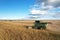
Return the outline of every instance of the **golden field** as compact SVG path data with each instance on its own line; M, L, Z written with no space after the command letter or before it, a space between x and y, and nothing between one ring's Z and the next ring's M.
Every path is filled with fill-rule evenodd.
M10 20L6 20L4 21L0 21L0 40L60 40L60 21L58 20L41 20L41 22L51 22L53 24L47 24L47 29L45 30L34 29L30 28L32 29L28 29L24 26L33 26L34 24L33 25L34 21L34 20L29 21L31 20L17 20L13 21L15 20L11 21L13 20L8 21Z

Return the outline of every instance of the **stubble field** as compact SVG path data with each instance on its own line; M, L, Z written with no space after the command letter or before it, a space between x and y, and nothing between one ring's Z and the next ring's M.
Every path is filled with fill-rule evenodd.
M51 22L53 24L47 24L47 29L45 30L35 29L29 28L31 29L28 29L24 26L33 26L34 24L33 25L34 21L35 20L30 21L32 20L19 20L11 21L13 20L8 21L10 20L6 20L4 21L0 21L0 40L60 40L60 21L58 20L41 20L41 22Z

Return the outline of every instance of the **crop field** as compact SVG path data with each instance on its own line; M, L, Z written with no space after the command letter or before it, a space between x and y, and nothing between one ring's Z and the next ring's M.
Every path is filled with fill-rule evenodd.
M33 26L34 24L34 20L0 20L0 40L60 40L60 20L39 20L42 22L51 22L51 24L47 24L47 26L45 30L36 29L30 28L31 29L25 27L28 26Z

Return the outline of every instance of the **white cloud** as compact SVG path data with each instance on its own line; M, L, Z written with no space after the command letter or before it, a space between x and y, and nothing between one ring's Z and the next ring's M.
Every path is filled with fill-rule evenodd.
M31 12L33 14L48 14L48 11L42 10L38 10L32 9Z
M40 10L36 10L34 9L30 11L32 12L30 13L35 14L39 14Z
M53 9L54 7L50 5L46 7L50 9L49 10Z
M43 16L41 17L41 15L47 16L47 17L45 17L47 19L48 16L50 17L48 18L49 19L49 18L53 18L53 19L60 19L60 13L58 14L58 12L59 10L58 11L54 9L60 9L60 0L39 0L39 1L37 0L38 2L37 2L38 3L33 5L32 9L30 10L31 14L40 14L40 16L41 18L44 19ZM55 13L55 12L57 12ZM40 4L39 4L40 3ZM33 16L34 16L34 15ZM38 15L37 15L38 16ZM36 17L36 16L35 17ZM56 18L55 18L56 17ZM58 17L58 18L57 18Z
M47 0L50 2L56 2L58 0Z
M43 3L42 5L42 9L45 10L50 10L54 8L52 5L43 6L45 5Z
M54 6L55 7L59 7L60 5L60 0L48 0L48 3L46 4Z
M58 18L60 18L60 12L58 12L54 14L53 17Z

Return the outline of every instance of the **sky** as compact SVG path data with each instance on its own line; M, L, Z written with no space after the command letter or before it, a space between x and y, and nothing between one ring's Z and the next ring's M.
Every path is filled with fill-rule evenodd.
M33 5L34 1L35 0L0 0L0 19L24 19L29 15L29 11L30 5Z
M37 20L60 20L60 0L0 0L0 20L3 19L7 19L7 20L11 19L9 20L13 19L14 20L18 19L22 19L25 20L23 19L30 20L32 19Z
M31 12L32 17L29 18L32 18L39 19L46 20L44 19L49 20L60 20L60 0L36 0L36 2L30 10Z

